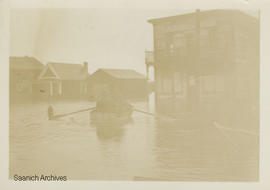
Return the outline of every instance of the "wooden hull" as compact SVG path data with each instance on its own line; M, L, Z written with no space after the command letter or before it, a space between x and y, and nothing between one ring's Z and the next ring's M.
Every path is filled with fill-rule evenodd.
M107 112L99 112L96 110L94 110L90 112L91 123L99 124L112 125L126 123L126 122L131 120L132 111L130 112L117 113Z

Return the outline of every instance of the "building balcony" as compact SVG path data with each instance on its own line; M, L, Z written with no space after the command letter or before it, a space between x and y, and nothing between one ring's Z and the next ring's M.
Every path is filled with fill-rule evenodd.
M218 48L214 49L214 48L201 47L200 50L199 55L195 48L183 49L176 49L171 50L163 49L158 49L154 52L147 51L145 56L146 70L148 73L148 68L152 66L159 70L161 69L178 70L186 71L194 73L200 72L201 73L213 73L221 71L227 72L234 68L234 56L232 48Z
M145 51L145 64L148 66L154 65L154 52L152 51Z
M173 49L157 49L155 52L155 54L156 64L160 64L163 65L163 63L169 63L174 64L174 63L178 64L191 62L195 60L196 56L196 49L194 48L187 49L181 48L175 48Z
M158 49L154 52L155 51L145 51L145 63L147 68L155 65L161 67L168 68L169 65L172 68L182 68L189 69L193 70L199 64L204 67L208 70L215 70L219 68L223 69L223 63L226 63L227 66L232 65L229 63L233 63L233 55L232 48L218 47L217 48L201 47L199 51L199 56L197 50L194 46L189 48L185 48L163 49Z
M184 48L164 49L157 49L155 52L155 61L158 62L171 61L169 62L178 61L176 62L183 61L193 61L197 58L204 59L208 59L212 60L217 59L224 59L224 55L226 57L231 57L232 53L232 48L226 47L208 48L210 47L200 47L199 52L198 49L194 47L189 47L191 48Z

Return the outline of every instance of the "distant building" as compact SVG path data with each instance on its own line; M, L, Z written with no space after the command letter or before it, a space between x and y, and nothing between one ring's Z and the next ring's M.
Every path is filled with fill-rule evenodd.
M146 64L147 68L154 67L156 89L156 106L158 111L167 113L174 112L192 111L198 108L205 110L211 109L215 110L228 107L228 111L234 108L239 108L258 109L259 103L259 19L237 10L210 10L208 11L197 11L192 13L148 20L153 25L154 37L154 52L146 51Z
M10 97L11 101L22 101L26 99L30 99L35 98L35 93L33 89L33 84L37 81L38 77L38 76L44 67L44 65L39 61L36 58L32 57L25 56L23 57L10 57L9 60L10 67L9 65L10 81L9 85L10 91Z
M107 93L116 94L124 98L131 99L143 99L147 98L148 89L147 86L147 78L143 75L139 73L134 70L120 69L99 69L89 77L88 82L88 88L90 89L91 95L92 97L97 98L101 96L103 95L101 94Z
M88 93L87 84L87 79L89 75L88 72L88 64L86 61L83 65L77 64L57 63L49 62L40 74L38 83L35 87L40 93L43 97L47 97L64 98L82 98L87 97L87 91Z

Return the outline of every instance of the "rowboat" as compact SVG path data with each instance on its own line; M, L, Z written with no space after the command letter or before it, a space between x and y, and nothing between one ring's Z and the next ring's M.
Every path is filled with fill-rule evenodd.
M106 112L95 110L94 110L90 112L90 116L91 120L92 123L111 124L115 123L115 124L119 123L120 124L125 122L126 121L131 119L132 111L133 110L129 111L117 113L113 112Z
M90 112L90 116L91 120L92 123L108 125L117 125L125 123L131 118L133 110L133 108L129 103L125 102L116 102L105 100L107 101L97 102L96 107L96 109Z

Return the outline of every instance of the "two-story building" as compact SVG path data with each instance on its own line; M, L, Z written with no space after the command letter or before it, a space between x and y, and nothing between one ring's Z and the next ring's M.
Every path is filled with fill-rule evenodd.
M239 107L252 110L258 110L259 102L259 19L249 15L240 11L234 10L218 10L198 11L192 13L148 20L153 26L154 48L153 52L146 51L146 65L148 71L148 67L154 67L155 78L156 106L158 112L174 113L198 110L216 110L221 108L228 111Z

